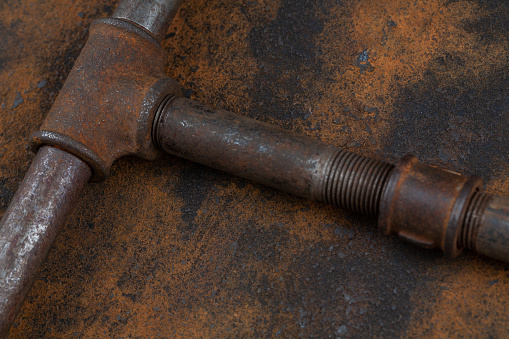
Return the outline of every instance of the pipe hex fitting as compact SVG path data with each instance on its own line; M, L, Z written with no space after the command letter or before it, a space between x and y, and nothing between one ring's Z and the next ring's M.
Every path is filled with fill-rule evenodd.
M180 86L164 73L165 53L157 41L143 29L127 21L109 18L96 20L90 27L90 36L61 91L40 129L32 135L31 147L35 152L44 145L50 145L62 149L79 157L91 167L93 174L91 181L101 181L108 177L111 164L121 156L136 155L149 160L154 159L159 152L152 142L151 136L153 119L159 105L164 98L169 96L180 95Z
M443 250L447 256L453 258L457 256L465 246L462 240L466 237L471 238L471 229L479 228L477 224L472 224L468 216L473 213L479 215L471 207L473 198L482 191L483 187L482 179L476 176L466 177L454 172L420 163L415 156L407 155L400 160L390 176L382 199L378 221L380 229L387 235L397 234L402 238L410 242L425 248L437 248Z

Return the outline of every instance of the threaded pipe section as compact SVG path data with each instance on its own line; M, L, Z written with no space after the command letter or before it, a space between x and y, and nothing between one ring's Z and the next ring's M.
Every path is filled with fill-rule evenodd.
M162 148L159 142L160 138L159 133L159 124L165 113L166 108L170 106L173 101L178 97L173 95L169 95L164 98L163 99L159 105L158 109L155 114L153 123L152 128L152 141L155 146L159 148Z
M472 250L476 250L476 241L479 228L482 222L482 218L485 211L491 195L486 193L475 192L469 202L463 223L459 232L458 239L458 246L462 248L466 248Z
M341 208L353 211L362 214L377 217L378 215L383 192L388 181L391 172L394 166L380 161L362 156L343 150L339 150L334 153L329 162L328 168L325 172L326 176L322 182L322 200L328 203L333 204Z

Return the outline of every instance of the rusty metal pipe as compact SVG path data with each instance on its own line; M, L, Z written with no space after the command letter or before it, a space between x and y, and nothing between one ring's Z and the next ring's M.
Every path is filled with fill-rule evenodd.
M469 209L470 213L467 215L468 221L468 226L464 228L462 236L462 245L466 248L473 250L481 254L507 262L509 257L509 198L503 197L492 196L482 193L477 193L470 203L473 206Z
M393 166L373 159L369 159L304 136L297 135L273 126L223 110L212 109L207 106L186 98L174 98L163 104L156 116L153 132L154 143L169 153L237 175L305 198L332 203L342 208L377 217L383 191Z
M37 275L56 237L66 223L68 217L71 213L85 185L91 176L91 171L88 165L78 158L62 150L51 147L43 147L38 153L0 222L0 338L5 337L14 319Z
M150 1L142 0L124 0L120 2L112 16L112 18L122 19L136 24L152 34L157 41L161 41L165 34L169 25L175 16L179 7L183 0L154 0Z
M176 13L180 0L162 0L142 1L124 0L111 19L98 19L92 26L90 37L41 129L33 135L32 147L39 152L26 178L5 214L0 231L0 335L6 333L54 239L65 222L81 190L89 178L98 181L107 178L112 162L122 156L132 154L152 160L157 154L156 143L168 152L208 165L308 198L332 203L340 207L377 217L384 233L395 233L422 246L440 248L453 257L464 247L474 249L484 254L508 261L508 200L483 194L481 181L420 164L415 158L406 157L395 166L367 158L224 111L216 110L180 97L178 85L164 74L164 52L158 42L166 31L168 22Z
M509 261L509 199L482 193L482 180L476 176L468 178L456 173L420 163L414 156L406 156L395 166L339 149L308 137L296 135L282 129L226 111L212 108L189 99L169 96L162 103L156 114L152 134L154 143L169 153L285 191L307 198L333 204L341 208L378 218L379 227L386 235L395 234L408 241L426 248L437 248L443 250L448 257L456 257L464 247L504 261Z
M90 106L84 105L85 110L81 111L72 100L79 100L78 92L86 98L94 97L103 104L110 102L123 103L130 108L130 103L122 99L129 95L113 87L123 83L127 84L123 88L133 87L138 95L129 96L134 102L131 106L141 110L130 117L122 116L129 128L124 128L121 132L131 133L127 139L124 134L118 138L124 143L116 149L108 149L105 157L98 156L94 149L54 131L41 132L34 137L33 148L37 153L29 170L0 222L0 338L5 337L55 239L72 211L83 188L92 176L97 180L107 176L110 163L120 156L132 152L150 158L156 155L150 144L151 109L155 110L160 102L159 98L171 93L174 86L172 80L164 76L164 53L158 43L164 35L180 4L181 0L164 0L138 1L126 0L120 3L112 19L97 20L95 38L88 42L84 50L89 51L85 60L90 62L80 70L75 66L73 75L69 77L53 108L65 116L60 121L66 121L75 114L81 114L82 120L97 118L97 111L89 112ZM70 126L78 128L86 134L99 129L101 134L92 136L95 141L111 137L106 130L97 128L109 118L116 119L112 111L106 111L102 121L96 120L78 127L72 122L60 125L64 130ZM108 78L103 72L99 78L94 71L102 66L115 74L115 66L120 69L120 77L116 83L109 81L99 84L98 80ZM127 66L146 72L138 77L134 72L122 72ZM113 139L117 136L113 131L118 130L118 121L114 120L110 133ZM93 85L86 90L74 91L85 82ZM123 74L133 75L131 79L122 78ZM122 50L124 58L116 50L110 51L116 48ZM141 91L141 85L146 85L145 92ZM140 61L144 65L138 65L135 61ZM72 101L66 107L67 100ZM139 56L136 60L132 55Z

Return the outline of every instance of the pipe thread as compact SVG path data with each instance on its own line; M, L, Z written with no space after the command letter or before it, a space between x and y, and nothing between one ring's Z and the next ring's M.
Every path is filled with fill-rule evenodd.
M159 141L160 138L159 133L159 125L165 114L167 114L166 110L173 102L177 97L177 96L172 95L168 95L162 100L155 114L153 123L152 128L152 141L155 146L161 149L162 148Z
M394 166L380 161L362 156L343 150L336 150L328 164L328 168L325 172L326 176L322 182L322 200L328 203L333 204L340 208L350 210L362 214L377 217L378 215L383 192L388 181L391 172Z
M469 202L466 210L465 217L458 236L458 247L465 248L472 250L476 250L476 241L478 232L482 222L483 216L491 195L486 193L479 192L475 192Z

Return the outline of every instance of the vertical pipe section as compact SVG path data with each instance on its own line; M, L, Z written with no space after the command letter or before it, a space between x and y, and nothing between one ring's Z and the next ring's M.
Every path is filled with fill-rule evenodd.
M245 117L223 110L215 109L186 98L166 98L156 115L153 131L154 143L169 153L303 197L333 204L341 208L377 217L382 194L393 166L382 162L345 151L306 136L295 135L288 131Z
M0 223L0 338L5 337L25 297L37 276L40 266L44 261L54 240L66 222L74 207L85 185L91 176L91 171L88 165L75 156L56 148L46 146L40 149L31 165L24 179L13 198Z
M164 37L169 26L176 14L182 0L122 0L111 17L114 18L130 21L140 26L152 34L157 41L161 41Z

